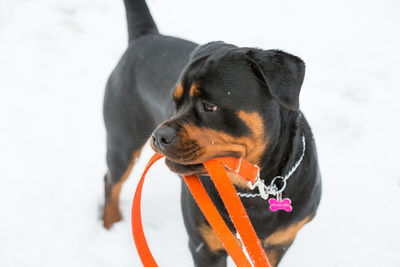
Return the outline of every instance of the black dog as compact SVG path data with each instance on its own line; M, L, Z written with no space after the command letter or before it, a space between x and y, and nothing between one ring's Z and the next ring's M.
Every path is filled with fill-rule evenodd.
M118 208L118 199L122 184L127 177L142 147L151 135L151 144L154 150L166 156L166 163L171 170L181 175L199 175L203 183L230 229L235 231L221 200L201 163L212 158L223 156L241 157L261 167L261 180L268 186L274 177L286 175L298 165L288 181L278 177L272 185L275 191L283 189L282 194L292 200L293 212L271 212L268 207L268 201L260 197L246 197L245 193L257 193L257 190L250 190L242 178L230 173L230 177L240 194L243 204L272 264L276 266L287 249L292 243L299 229L314 217L321 196L321 185L315 145L310 127L299 110L299 93L304 78L305 64L300 58L278 50L265 50L250 48L241 48L221 42L215 42L200 46L186 40L160 35L144 0L125 0L128 22L129 46L107 82L104 104L104 116L107 133L107 162L109 170L105 177L105 205L103 219L104 225L107 229L122 218ZM205 219L183 182L181 197L184 221L189 237L189 246L196 266L225 266L227 253Z

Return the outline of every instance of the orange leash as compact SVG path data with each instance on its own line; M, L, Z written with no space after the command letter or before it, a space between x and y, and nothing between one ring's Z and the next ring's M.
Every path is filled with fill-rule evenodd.
M253 183L254 183L258 175L258 168L242 159L225 157L222 157L205 162L204 165L209 173L222 199L252 261L255 266L269 267L270 265L263 249L258 239L240 199L237 195L236 191L225 171L224 166ZM223 244L227 252L231 257L237 266L252 266L236 239L223 220L203 186L200 180L197 176L185 176L184 179L188 187L207 220ZM155 162L163 157L156 153L149 161L144 171L137 187L133 201L131 217L133 238L139 255L144 266L158 266L151 253L144 235L141 219L141 197L142 189L145 177L149 169Z
M184 179L195 200L212 228L222 243L225 249L237 266L251 267L252 266L249 262L241 247L233 234L229 229L222 218L212 201L209 197L200 180L197 176L184 176Z
M150 160L146 166L141 178L137 186L133 201L132 207L131 218L132 231L137 251L144 266L154 267L158 266L151 253L149 248L144 234L141 216L141 197L144 180L147 173L150 167L157 161L164 156L155 153Z
M254 265L258 267L266 267L270 266L269 262L265 253L257 236L246 212L240 199L223 166L217 160L211 160L203 163L215 185L221 197L233 223L242 240L251 259Z

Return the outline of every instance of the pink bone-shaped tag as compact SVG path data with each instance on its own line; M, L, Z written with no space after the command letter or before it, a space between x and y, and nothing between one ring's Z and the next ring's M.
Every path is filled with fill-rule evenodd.
M270 205L269 209L273 212L275 212L278 210L284 210L287 212L291 212L292 210L291 201L289 198L285 198L281 201L278 200L274 198L272 198L268 201Z

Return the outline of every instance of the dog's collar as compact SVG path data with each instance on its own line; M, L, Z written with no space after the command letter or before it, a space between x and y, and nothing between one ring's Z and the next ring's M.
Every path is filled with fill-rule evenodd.
M259 193L252 193L236 192L241 197L252 198L256 197L260 197L266 200L269 198L269 195L273 195L277 197L277 199L281 199L283 190L286 189L287 181L297 169L301 163L304 157L306 148L306 143L304 135L301 136L302 142L302 154L294 165L285 176L276 176L272 179L271 184L267 186L259 175L254 183L248 182L248 185L251 190L258 189Z

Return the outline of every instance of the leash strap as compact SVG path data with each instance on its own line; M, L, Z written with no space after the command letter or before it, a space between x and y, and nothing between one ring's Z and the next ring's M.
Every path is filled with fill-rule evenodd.
M235 189L225 171L223 165L239 175L254 183L258 175L258 167L255 166L241 159L225 157L208 161L203 164L209 173L217 189L240 236L255 267L269 267L270 265L243 206L237 194ZM184 179L196 202L214 231L237 266L242 266L247 267L252 266L246 257L238 242L225 223L203 186L200 180L197 176L185 176ZM133 201L131 217L132 229L133 236L138 253L144 266L158 266L151 253L144 234L141 218L141 195L145 176L152 165L164 156L155 153L147 165L138 184Z
M249 262L244 253L238 241L233 234L229 229L211 200L203 186L200 180L197 176L184 176L184 179L193 197L212 228L217 235L219 239L222 243L227 252L231 257L237 266L251 267L252 266Z
M144 233L143 228L141 214L141 198L143 185L145 177L150 167L157 161L164 156L155 153L147 164L140 180L137 186L133 201L131 215L131 219L132 231L137 251L142 262L145 267L156 267L158 266L152 255L147 243Z
M215 185L221 197L233 223L241 238L254 265L258 267L267 267L271 266L251 223L240 199L224 168L218 160L211 160L203 163Z

